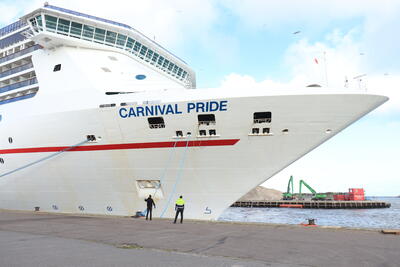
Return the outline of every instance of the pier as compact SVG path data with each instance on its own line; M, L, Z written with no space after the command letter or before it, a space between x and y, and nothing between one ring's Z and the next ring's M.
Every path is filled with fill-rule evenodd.
M273 201L239 201L234 203L231 207L247 207L270 208L296 208L319 209L360 209L383 208L390 208L391 204L386 202L380 201L322 201L320 200L316 201L308 200L310 201L294 200L277 200Z
M399 266L400 236L395 234L384 234L379 230L361 230L330 227L306 227L299 225L288 225L244 223L213 222L184 220L184 224L173 224L171 219L154 219L150 221L140 218L74 215L68 214L53 214L38 212L21 212L0 210L0 250L1 266L100 266L144 266L148 267L167 266L181 267L214 266L272 266L287 267L322 266L326 267L349 266L355 267L372 266L383 266L392 267Z

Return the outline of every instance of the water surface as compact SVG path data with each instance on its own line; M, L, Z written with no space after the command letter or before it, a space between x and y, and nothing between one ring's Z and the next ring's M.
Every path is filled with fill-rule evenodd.
M400 198L380 197L372 197L371 200L378 200L392 203L391 208L375 209L309 209L287 208L228 208L219 218L220 221L255 222L285 224L295 224L306 223L308 218L316 219L316 224L327 226L337 226L357 228L371 228L400 229Z

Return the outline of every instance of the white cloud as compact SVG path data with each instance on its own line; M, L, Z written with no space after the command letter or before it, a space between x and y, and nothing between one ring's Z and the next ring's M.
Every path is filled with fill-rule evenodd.
M1 12L0 21L0 25L4 24L8 24L12 22L10 21L13 21L14 17L18 10L17 9L15 6L10 6L6 4L8 3L1 3L0 1L0 8Z
M335 30L326 36L325 40L319 42L311 43L306 39L302 39L290 46L287 50L284 57L284 64L287 71L287 76L290 80L286 83L279 82L269 78L261 81L257 81L252 77L248 75L232 74L226 76L222 82L221 86L228 88L239 89L244 87L249 88L279 89L287 87L303 87L312 84L318 84L332 88L341 88L357 89L371 93L385 95L390 97L390 101L377 110L383 112L400 111L400 73L368 73L364 66L368 60L367 55L361 55L360 43L354 40L353 35L357 32L353 30L345 34ZM355 78L359 76L363 76L360 78ZM314 61L317 60L318 64Z
M175 0L164 1L160 0L133 1L129 0L117 0L113 1L103 0L88 0L84 1L78 0L51 0L49 4L80 12L121 22L129 25L143 33L150 38L156 38L157 42L170 47L178 45L192 38L198 38L207 35L209 29L218 17L217 9L211 0L193 0L189 1ZM0 23L10 23L21 15L31 11L42 6L44 1L35 0L28 3L25 1L21 1L5 4L9 11L3 15L3 7Z
M358 17L378 19L396 14L400 8L400 2L396 0L384 0L380 1L370 0L354 0L350 1L346 0L324 1L314 0L304 0L300 1L284 0L277 1L269 0L252 0L248 1L236 0L223 0L222 3L225 7L241 18L241 19L247 26L257 28L265 28L276 30L288 25L293 26L304 23L318 27L326 25L330 21L334 19L345 19Z

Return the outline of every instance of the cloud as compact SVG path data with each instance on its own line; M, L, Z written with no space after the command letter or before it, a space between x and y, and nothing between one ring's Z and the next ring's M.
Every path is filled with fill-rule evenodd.
M398 14L400 7L400 2L396 0L384 0L380 1L370 0L354 0L350 1L344 0L329 1L307 0L298 1L286 0L277 1L267 0L254 0L250 1L232 0L222 0L222 5L236 15L249 27L257 28L280 29L286 26L292 26L302 24L314 25L314 27L326 26L330 21L335 20L351 19L357 17L361 18L382 19L382 17Z
M173 0L168 1L156 0L137 1L123 0L119 0L111 2L107 0L88 0L84 1L76 0L52 0L49 4L113 20L127 24L140 31L150 38L154 38L162 44L170 47L178 45L189 39L196 38L207 35L212 25L218 17L218 12L216 7L211 0L193 0L189 1ZM15 2L7 2L0 5L2 12L0 23L5 24L10 23L17 19L21 15L43 6L43 1L24 1L18 0ZM9 12L3 12L3 10L9 10Z
M396 0L385 0L381 1L369 0L354 0L350 1L344 0L328 1L306 0L299 1L283 0L279 1L259 0L246 1L236 0L223 0L222 5L240 19L241 25L250 31L254 31L265 30L275 32L288 31L289 28L293 31L301 30L300 36L304 35L312 38L324 31L335 23L346 22L353 23L357 22L360 26L358 30L361 51L365 53L369 58L368 63L365 67L369 72L383 70L383 72L392 72L400 68L400 60L392 60L393 57L400 58L400 35L396 33L400 27L400 1Z
M338 30L334 30L330 33L323 40L312 43L304 38L289 46L285 53L283 63L289 78L287 82L276 81L270 78L259 81L248 75L242 75L234 73L226 76L221 83L221 87L227 88L238 89L245 87L250 88L280 89L285 88L302 88L311 84L317 84L334 89L341 89L345 88L358 90L364 92L389 96L391 100L378 109L378 112L400 112L400 73L367 72L368 58L361 51L361 43L355 40L354 36L357 35L357 30L351 30L347 33L343 33Z
M10 4L10 3L6 1L4 2L0 2L0 8L1 12L0 21L0 25L5 25L3 26L10 24L18 19L19 10L17 5Z

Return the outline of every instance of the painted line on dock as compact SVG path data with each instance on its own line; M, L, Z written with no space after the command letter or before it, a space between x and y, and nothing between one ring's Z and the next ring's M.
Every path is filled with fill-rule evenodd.
M98 145L88 145L78 146L71 149L66 152L89 151L117 150L138 149L161 148L180 147L187 147L185 146L194 147L221 146L232 146L236 144L240 139L226 139L222 140L197 140L186 142L188 141L179 141L159 142L137 143L116 144ZM10 154L31 153L58 152L69 148L69 146L59 146L57 147L44 147L26 148L4 149L0 150L0 154Z

